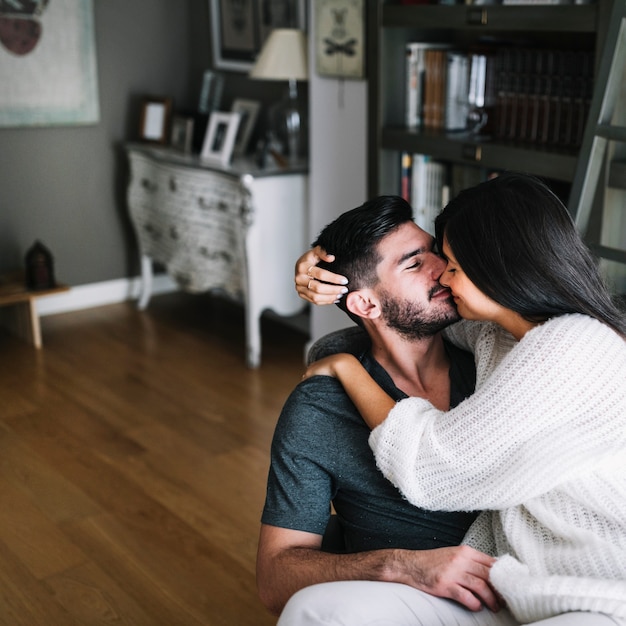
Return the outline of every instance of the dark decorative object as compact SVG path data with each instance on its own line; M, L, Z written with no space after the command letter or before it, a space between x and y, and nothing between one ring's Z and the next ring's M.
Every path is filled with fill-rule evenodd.
M54 277L53 258L51 253L38 239L27 252L25 259L26 263L26 288L33 290L39 290L50 289L56 287L56 283Z

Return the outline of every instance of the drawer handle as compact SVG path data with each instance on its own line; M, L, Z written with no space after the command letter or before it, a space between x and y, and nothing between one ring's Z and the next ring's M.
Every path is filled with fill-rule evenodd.
M141 185L145 190L149 192L153 192L157 190L157 184L152 181L151 180L146 178L142 178L141 181Z

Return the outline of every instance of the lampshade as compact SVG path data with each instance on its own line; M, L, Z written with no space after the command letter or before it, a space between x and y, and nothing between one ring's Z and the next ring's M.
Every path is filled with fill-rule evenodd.
M249 75L254 79L277 80L308 80L308 69L307 38L303 31L295 29L274 29L267 39L255 64Z

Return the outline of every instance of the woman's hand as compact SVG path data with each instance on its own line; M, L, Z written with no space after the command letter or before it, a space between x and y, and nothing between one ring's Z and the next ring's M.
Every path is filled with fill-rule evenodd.
M309 365L303 376L303 380L316 375L330 376L338 379L368 426L373 429L383 421L395 404L394 400L377 384L360 362L354 355L346 353L337 353L323 358Z
M314 304L323 305L336 303L347 291L346 285L348 281L345 277L317 267L320 260L330 262L334 261L334 255L327 254L321 247L317 246L303 254L296 262L295 271L295 282L296 290L301 298Z

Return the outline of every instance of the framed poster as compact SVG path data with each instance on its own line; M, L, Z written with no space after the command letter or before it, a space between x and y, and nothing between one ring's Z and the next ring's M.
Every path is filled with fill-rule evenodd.
M213 58L214 68L246 72L250 70L268 35L275 28L298 28L306 31L306 0L209 0L210 19L212 32Z
M47 2L0 2L0 85L0 127L8 127L94 124L99 121L99 108L92 0L55 0Z
M365 47L364 0L315 0L315 47L316 69L318 75L322 76L361 79L365 74Z

